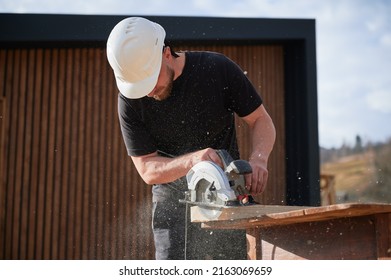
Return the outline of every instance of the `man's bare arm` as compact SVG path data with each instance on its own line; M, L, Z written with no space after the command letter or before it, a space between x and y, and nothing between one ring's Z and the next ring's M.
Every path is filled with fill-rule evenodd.
M252 174L246 175L246 184L250 192L255 195L261 193L265 190L268 177L268 171L267 166L269 157L274 145L276 134L273 122L263 105L262 105L253 112L247 116L243 117L243 120L248 124L251 133L252 151L249 158L249 162L253 170Z
M160 156L157 152L142 156L133 156L131 157L138 172L144 181L149 185L156 184L161 184L171 182L186 175L189 170L197 163L206 160L214 162L221 166L222 166L221 160L215 151L215 150L209 148L173 158Z

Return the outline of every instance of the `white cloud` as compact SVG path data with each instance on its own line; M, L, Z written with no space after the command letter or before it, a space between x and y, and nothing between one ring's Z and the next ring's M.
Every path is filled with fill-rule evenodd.
M380 39L380 42L382 46L390 48L391 46L391 33L385 33L387 34L383 34Z
M366 98L370 108L375 111L386 114L391 114L391 88L389 91L381 90L372 92L367 95Z

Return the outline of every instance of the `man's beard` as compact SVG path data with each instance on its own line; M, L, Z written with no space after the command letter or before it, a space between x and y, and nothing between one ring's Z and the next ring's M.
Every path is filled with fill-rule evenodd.
M168 80L167 84L164 86L163 86L156 88L154 93L153 98L158 101L162 101L168 98L171 94L171 93L173 86L174 74L174 70L167 66Z

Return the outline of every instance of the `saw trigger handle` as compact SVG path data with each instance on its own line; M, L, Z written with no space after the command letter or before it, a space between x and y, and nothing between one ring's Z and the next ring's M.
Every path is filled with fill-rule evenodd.
M216 152L222 160L224 167L223 169L228 173L234 172L234 173L242 175L252 173L252 169L250 164L247 161L243 160L233 160L233 159L229 153L225 150L216 150Z
M243 160L234 160L236 161L232 161L227 168L227 172L229 173L233 171L234 172L237 174L243 174L241 175L252 173L252 168L250 164L247 161Z

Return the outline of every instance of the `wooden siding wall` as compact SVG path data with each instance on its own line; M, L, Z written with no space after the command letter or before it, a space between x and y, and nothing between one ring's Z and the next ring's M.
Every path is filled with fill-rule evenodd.
M56 49L0 49L0 87L5 109L0 120L5 132L3 149L0 160L0 204L0 259L154 259L154 250L151 229L151 202L150 187L145 185L138 175L126 153L117 119L117 91L112 72L107 62L105 50L100 48L82 48ZM268 190L258 201L267 204L285 204L285 163L283 57L282 46L198 46L197 49L207 49L223 52L240 64L262 94L266 105L276 125L278 138L270 162L270 174ZM248 153L248 133L242 123L238 121L239 139L244 158ZM180 49L190 49L184 46Z

